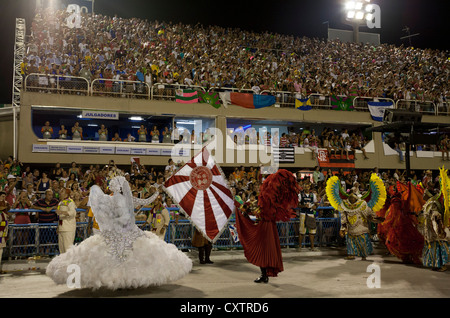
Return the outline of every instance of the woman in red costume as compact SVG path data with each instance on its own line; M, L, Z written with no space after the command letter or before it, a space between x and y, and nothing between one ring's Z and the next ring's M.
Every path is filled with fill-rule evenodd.
M236 224L240 241L244 249L245 256L250 263L260 267L261 271L261 276L254 281L257 283L267 283L270 277L276 277L279 272L283 271L283 264L279 238L276 221L288 221L291 216L292 209L297 207L298 203L298 196L299 188L296 179L292 173L283 169L279 169L276 173L269 175L261 186L258 201L258 205L260 209L258 223L252 220L239 210L236 212Z
M386 218L382 225L385 235L385 244L387 248L392 254L401 259L403 263L407 263L421 264L421 257L424 244L424 238L417 228L418 224L417 214L421 211L423 200L420 193L409 183L406 185L397 183L397 193L391 199L389 209L387 213Z

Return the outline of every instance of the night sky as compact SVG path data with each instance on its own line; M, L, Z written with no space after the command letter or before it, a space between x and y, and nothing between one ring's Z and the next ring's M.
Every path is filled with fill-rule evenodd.
M258 32L266 31L290 35L323 38L327 37L327 24L323 23L328 21L330 28L350 29L341 22L345 0L288 0L264 1L231 0L227 1L199 0L192 1L184 0L95 0L95 13L111 16L117 15L126 18L136 17L151 20L178 22L186 24L195 24L199 22L205 25L211 24L226 27L233 27ZM361 28L361 32L375 32L381 34L381 42L398 45L409 44L399 38L407 34L401 30L406 26L410 27L411 34L420 33L417 37L412 38L412 46L416 47L449 50L450 46L448 31L450 22L447 18L449 11L447 1L427 0L371 0L381 7L381 29L373 30L366 28ZM3 67L0 86L0 104L11 104L12 88L14 37L15 17L21 17L26 18L28 27L31 23L34 11L34 0L1 0L0 25L2 40L0 62ZM62 0L68 3L74 3L81 0ZM86 1L85 5L90 7L90 3Z

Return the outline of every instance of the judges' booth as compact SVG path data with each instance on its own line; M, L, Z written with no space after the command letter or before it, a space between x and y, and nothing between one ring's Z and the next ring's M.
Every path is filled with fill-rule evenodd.
M166 165L169 158L177 158L181 161L189 160L194 151L201 148L202 144L210 140L216 124L215 117L163 115L154 115L117 111L95 110L84 110L71 108L40 106L32 106L31 111L31 134L27 140L32 140L32 155L26 162L46 163L67 162L74 161L81 164L106 164L113 158L117 164L130 164L130 158L139 158L142 164ZM177 152L175 156L173 151Z

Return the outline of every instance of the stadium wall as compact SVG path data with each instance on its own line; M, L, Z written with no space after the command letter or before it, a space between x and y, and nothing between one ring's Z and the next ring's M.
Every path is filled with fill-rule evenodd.
M13 144L13 117L12 113L8 114L0 114L0 137L1 135L0 142L0 159L4 160L11 155L13 156L14 147Z
M31 110L33 106L47 106L85 110L103 110L123 112L130 114L147 114L151 115L172 114L178 116L200 116L214 118L217 128L225 133L227 125L227 118L236 118L257 120L292 121L315 123L342 123L376 126L382 124L372 120L369 112L351 112L328 110L319 110L301 111L290 108L281 108L271 107L255 110L232 105L227 108L221 107L217 109L207 104L182 104L171 101L148 100L53 94L45 94L30 92L22 92L19 127L19 134L18 157L22 162L31 163L70 163L74 161L80 164L106 164L110 159L114 159L116 164L123 165L130 164L130 158L134 155L119 155L72 153L39 153L33 152L33 144L45 144L49 142L39 138L32 129L32 114ZM364 160L362 153L356 153L355 169L370 169L377 167L384 169L404 169L405 164L400 162L397 154L392 154L393 149L387 150L382 142L380 133L374 133L372 146L366 149L369 160ZM412 151L411 164L411 169L434 169L442 165L441 157L436 152L427 157L418 157L416 153ZM279 164L282 168L312 168L317 165L317 161L313 160L310 152L295 153L295 164ZM166 165L170 156L138 156L143 165ZM234 161L220 163L222 167L245 166L255 166L263 163L258 158L257 162L248 162L249 151L245 150L246 163ZM3 138L0 144L3 153L12 151L12 138ZM423 116L422 122L438 122L445 123L448 118L435 116ZM0 126L2 136L10 134L12 130L12 120ZM225 159L238 156L223 143L222 148ZM148 147L161 147L160 145L148 144ZM193 149L188 157L194 154L197 150Z

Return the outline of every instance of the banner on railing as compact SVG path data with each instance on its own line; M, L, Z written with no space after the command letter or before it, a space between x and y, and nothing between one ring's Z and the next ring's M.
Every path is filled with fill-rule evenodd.
M354 110L353 101L354 98L351 97L341 96L332 95L330 99L331 99L331 101L332 109L336 110L345 111L350 111Z
M296 99L295 103L295 107L296 109L305 111L313 109L312 108L312 106L310 98L306 98L308 99Z
M378 121L383 121L385 110L394 108L394 104L391 102L368 102L368 107L373 120Z
M318 153L317 158L319 166L325 168L338 169L342 168L344 171L350 169L355 169L354 154L349 154L348 160L345 156L342 156L340 154L336 154L330 155L327 149L318 149Z
M198 92L194 90L190 89L177 89L175 92L176 102L181 103L187 104L196 103L199 101L198 94Z
M295 151L294 147L273 147L272 150L275 164L276 163L295 163Z
M261 95L249 93L220 92L219 94L224 106L226 107L230 104L246 108L253 109L258 109L268 107L274 105L276 101L275 96L269 95Z
M205 103L209 104L217 109L220 108L221 105L219 96L217 92L204 92L198 91L199 101L201 103Z

